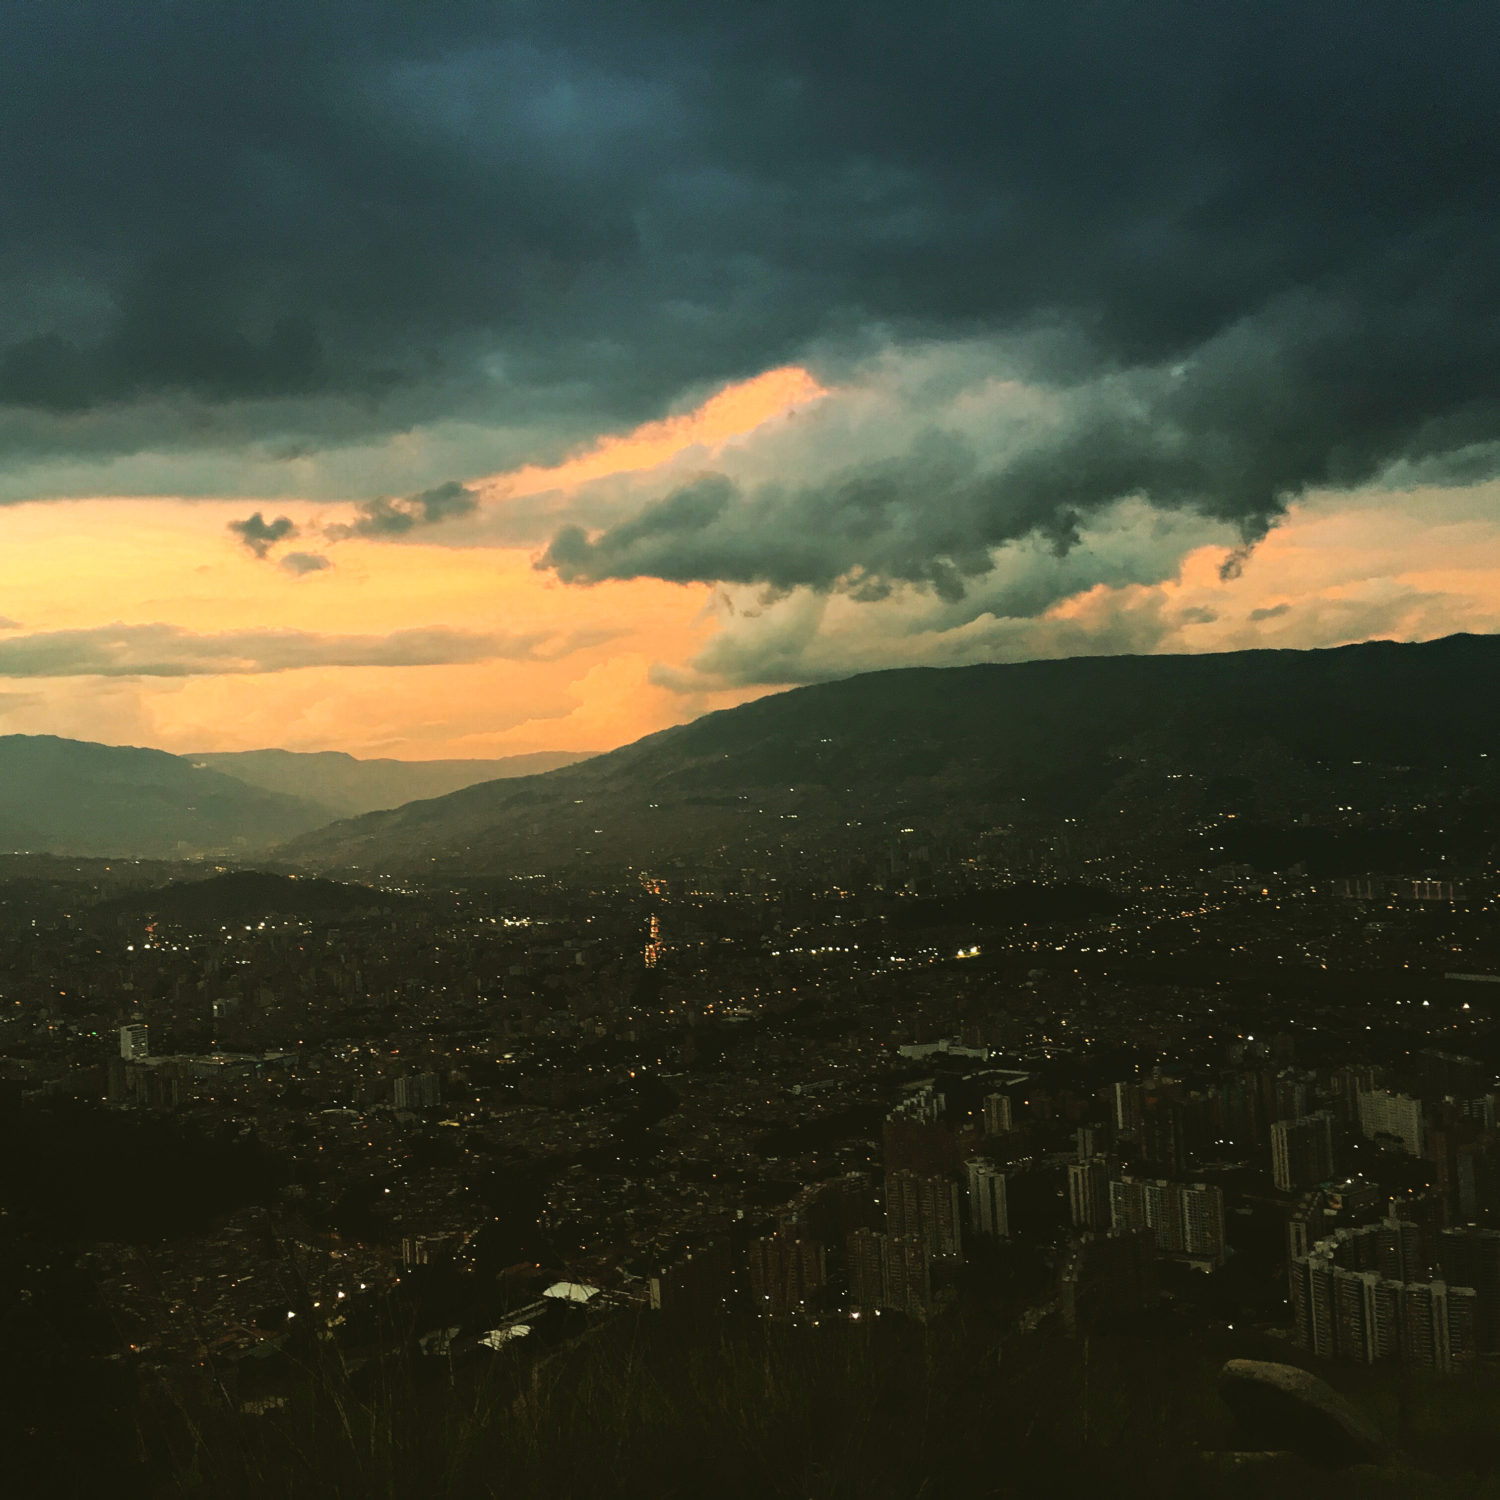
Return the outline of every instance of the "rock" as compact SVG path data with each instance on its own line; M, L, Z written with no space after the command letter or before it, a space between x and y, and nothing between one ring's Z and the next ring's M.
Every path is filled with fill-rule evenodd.
M1316 1376L1291 1364L1235 1358L1224 1365L1219 1376L1220 1393L1251 1440L1268 1448L1292 1450L1315 1463L1342 1465L1378 1461L1385 1447L1379 1433L1364 1413Z

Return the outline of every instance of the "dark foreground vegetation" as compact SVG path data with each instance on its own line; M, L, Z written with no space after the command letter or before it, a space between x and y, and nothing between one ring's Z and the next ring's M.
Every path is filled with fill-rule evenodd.
M1217 1394L1214 1376L1227 1353L1246 1353L1246 1342L1117 1338L1070 1341L1046 1332L1001 1334L959 1314L927 1330L899 1319L790 1328L735 1323L683 1332L643 1313L536 1356L517 1347L450 1358L407 1352L356 1365L328 1342L303 1348L276 1382L283 1406L248 1413L238 1376L203 1368L195 1387L145 1381L136 1394L134 1430L113 1464L83 1446L53 1454L51 1473L29 1473L25 1495L80 1494L101 1481L115 1496L341 1500L420 1495L435 1500L487 1497L797 1497L801 1500L1063 1495L1267 1497L1296 1487L1325 1496L1486 1496L1500 1493L1500 1371L1445 1381L1324 1367L1374 1418L1394 1447L1387 1463L1338 1470L1293 1457L1231 1460L1246 1443ZM1260 1340L1257 1354L1287 1358L1280 1341Z

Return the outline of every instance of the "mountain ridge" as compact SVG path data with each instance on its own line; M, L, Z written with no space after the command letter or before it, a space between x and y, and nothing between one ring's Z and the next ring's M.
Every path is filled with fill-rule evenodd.
M896 668L779 692L669 728L573 767L503 783L486 782L443 797L335 824L282 846L281 857L315 866L505 874L554 870L580 863L716 862L842 849L866 855L913 823L937 837L1003 824L1090 815L1145 776L1155 798L1182 801L1181 779L1259 779L1281 802L1301 796L1316 807L1331 761L1432 778L1443 754L1500 758L1500 712L1491 689L1500 678L1500 636L1457 635L1426 643L1373 642L1309 651L1270 649L1196 655L1087 657L942 668Z
M114 745L53 735L0 735L0 852L138 859L257 856L280 842L347 816L408 800L407 789L442 791L539 765L580 759L572 752L546 752L491 761L366 762L339 752L313 753L270 751L183 756L150 747Z
M50 735L0 735L0 847L10 852L150 858L219 852L249 852L327 822L326 810L302 799L264 790L206 768L196 769L182 757L147 747L113 746Z
M262 789L312 800L329 810L326 821L399 806L407 802L435 797L481 781L541 773L586 759L591 752L544 751L485 759L450 759L410 761L387 757L360 758L343 751L301 752L272 748L247 751L206 752L183 757Z

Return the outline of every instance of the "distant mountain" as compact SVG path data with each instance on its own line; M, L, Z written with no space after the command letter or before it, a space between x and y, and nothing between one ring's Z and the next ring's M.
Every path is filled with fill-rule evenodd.
M158 750L110 746L49 736L0 735L0 853L19 852L147 858L243 853L286 839L327 822L331 815L324 807L293 796L265 790Z
M404 761L393 759L359 759L342 752L296 752L270 749L239 752L205 753L186 757L193 762L264 790L316 803L328 810L325 821L398 806L414 800L440 796L480 782L545 772L589 758L585 752L542 752L483 760Z
M1070 659L956 668L893 670L787 691L665 731L579 765L518 780L485 783L442 797L332 825L286 845L280 856L318 868L505 874L610 864L658 867L673 861L733 868L766 858L807 862L886 857L904 841L965 840L1045 828L1088 837L1109 822L1118 836L1147 842L1228 812L1294 827L1338 805L1418 806L1455 791L1493 801L1500 748L1500 637L1457 636L1420 645L1377 642L1328 650ZM1476 838L1495 838L1488 814L1469 820Z

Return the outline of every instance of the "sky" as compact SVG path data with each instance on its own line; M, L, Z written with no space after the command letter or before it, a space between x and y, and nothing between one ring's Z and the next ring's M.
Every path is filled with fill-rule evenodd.
M12 2L0 60L0 617L0 733L49 733L186 752L274 746L420 759L605 748L771 690L875 669L1088 654L1304 647L1500 630L1500 113L1491 75L1500 22L1492 1L1040 0L580 4L564 0L72 0L67 6Z

